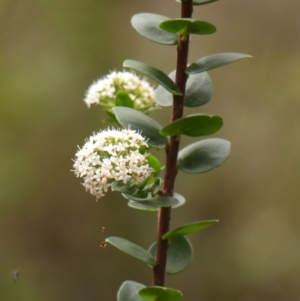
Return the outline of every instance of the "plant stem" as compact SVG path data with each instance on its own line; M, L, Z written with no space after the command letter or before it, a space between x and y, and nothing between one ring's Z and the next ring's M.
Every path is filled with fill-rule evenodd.
M164 286L168 247L169 241L162 239L163 234L169 231L171 216L171 207L161 207L158 214L157 242L156 253L156 265L153 270L153 285ZM183 116L184 107L185 91L187 76L185 72L188 58L189 42L189 35L185 40L180 35L177 47L177 57L176 78L175 82L178 87L182 91L183 95L179 96L174 96L173 101L172 115L171 120L173 121ZM180 141L177 136L171 136L166 147L166 163L163 188L159 194L166 196L173 196L176 174L177 176L177 158L179 149ZM181 18L192 18L193 6L192 0L182 1L181 8Z

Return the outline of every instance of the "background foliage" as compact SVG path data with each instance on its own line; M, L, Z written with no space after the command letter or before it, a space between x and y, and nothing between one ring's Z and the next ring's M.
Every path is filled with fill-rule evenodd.
M123 198L115 193L98 202L79 185L79 180L70 171L76 149L91 132L101 126L104 114L100 108L87 109L82 100L84 91L93 80L106 74L111 69L120 69L124 58L134 58L156 66L168 73L175 68L175 48L157 45L140 37L130 25L130 19L133 14L146 11L178 18L179 5L174 1L79 1L34 1L0 0L0 165L0 297L4 300L105 300L114 300L117 289L125 278L147 283L151 281L149 270L144 265L109 246L103 250L99 246L106 236L117 235L142 244L146 249L154 239L155 215L143 215L128 208ZM298 279L300 270L299 204L300 152L300 90L299 85L300 41L299 1L254 1L224 0L195 10L194 16L217 25L217 33L211 36L193 37L189 61L213 53L231 51L251 54L255 58L209 72L214 84L213 99L202 109L224 117L224 126L217 136L232 141L232 153L225 165L213 172L196 176L180 174L176 190L186 196L188 204L179 211L174 210L172 229L192 220L219 218L220 223L200 233L191 235L197 260L181 275L167 277L167 286L183 289L187 300L199 295L199 300L277 301L300 299ZM10 278L10 269L20 269L20 278L16 286ZM162 123L168 117L166 109L155 114ZM186 137L183 144L193 141ZM142 229L145 234L140 238Z

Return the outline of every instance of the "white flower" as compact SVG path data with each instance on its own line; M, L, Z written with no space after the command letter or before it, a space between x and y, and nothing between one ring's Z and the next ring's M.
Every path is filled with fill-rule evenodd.
M147 113L148 113L158 108L157 107L154 96L154 88L144 79L140 78L135 74L131 72L126 71L118 72L114 71L109 74L105 77L98 80L93 83L86 92L85 96L84 101L89 108L92 104L98 104L103 106L107 110L109 110L116 105L115 101L118 92L121 91L126 92L133 102L134 109Z
M108 130L93 134L86 142L84 146L76 153L73 168L77 177L82 177L84 181L82 184L92 194L99 198L104 196L113 181L122 181L125 185L128 181L132 181L136 184L138 184L153 174L153 169L150 167L146 158L147 154L143 152L148 146L144 137L135 131L123 129L123 130L108 129Z

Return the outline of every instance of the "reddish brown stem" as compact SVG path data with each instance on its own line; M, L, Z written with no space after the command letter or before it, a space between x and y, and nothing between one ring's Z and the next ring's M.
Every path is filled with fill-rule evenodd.
M169 229L171 217L171 207L163 207L159 209L158 218L157 240L156 257L156 265L153 270L153 285L164 286L168 247L168 240L163 240L162 237ZM178 96L174 96L172 114L171 120L173 121L183 116L185 93L185 89L187 77L185 72L188 58L189 42L189 36L184 38L180 36L178 41L177 52L176 83L183 95ZM180 141L177 136L170 136L166 150L166 163L163 187L161 191L161 195L168 196L173 196L175 181L177 173L177 156L178 154ZM181 9L181 18L191 18L193 10L192 0L187 0L182 2Z

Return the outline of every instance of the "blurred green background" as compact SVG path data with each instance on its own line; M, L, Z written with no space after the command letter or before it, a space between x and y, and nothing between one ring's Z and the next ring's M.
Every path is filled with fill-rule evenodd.
M157 1L43 0L0 0L0 232L0 300L47 301L116 300L116 292L122 281L128 279L151 284L151 271L147 266L109 246L103 250L99 245L107 236L116 235L132 240L147 248L155 239L156 215L144 214L128 208L124 199L114 192L96 202L94 197L84 191L79 179L71 172L74 155L77 149L91 133L107 126L102 121L105 116L100 107L88 109L82 100L85 91L92 82L109 71L122 69L122 61L129 58L142 60L169 72L175 67L176 48L155 44L139 36L130 25L131 15L141 12L152 12L173 17L179 17L180 4L171 0ZM234 301L267 301L300 300L300 191L300 100L300 4L299 0L280 1L276 0L254 1L225 0L195 9L194 17L213 23L218 29L215 35L192 38L189 62L212 53L231 51L249 53L254 57L210 72L214 86L213 99L200 110L224 117L224 128L215 136L231 140L232 152L229 160L219 169L203 175L179 175L175 191L187 196L187 204L173 212L172 228L197 220L219 218L219 224L190 236L195 248L195 261L181 274L167 277L166 285L183 290L185 300ZM169 108L152 114L164 125L169 118ZM9 272L16 268L20 270L20 278L15 286ZM183 145L193 140L185 139Z

